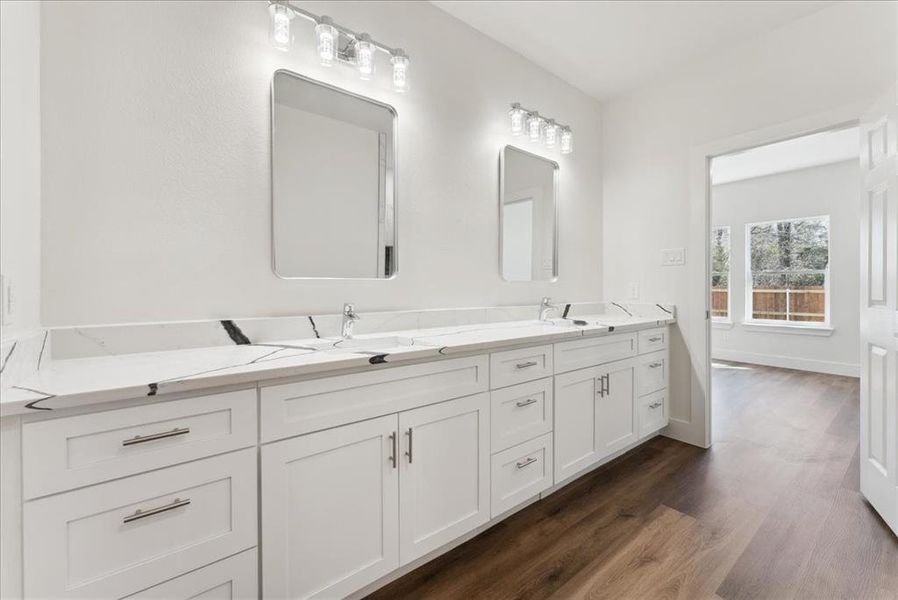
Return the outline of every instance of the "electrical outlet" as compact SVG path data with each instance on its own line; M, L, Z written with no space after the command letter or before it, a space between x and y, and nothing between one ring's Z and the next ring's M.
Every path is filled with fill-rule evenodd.
M0 324L7 326L11 325L13 322L14 310L15 306L12 283L9 277L0 275Z
M675 248L673 249L665 249L661 251L661 266L680 266L685 264L685 248Z
M630 282L628 289L629 290L628 295L628 299L635 300L639 299L639 284L635 282Z

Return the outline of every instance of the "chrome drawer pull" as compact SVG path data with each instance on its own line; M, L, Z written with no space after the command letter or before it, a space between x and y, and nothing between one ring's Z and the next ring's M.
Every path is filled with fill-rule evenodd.
M537 462L538 458L530 457L523 461L521 461L516 463L516 468L519 469L525 468L527 466L536 462Z
M136 435L132 438L128 439L122 441L122 446L128 446L162 439L189 434L191 429L188 426L183 428L175 428L169 431L146 435L144 436Z
M517 401L516 404L517 407L523 407L536 403L538 400L535 398L529 398L529 399L521 401Z
M398 437L397 432L393 432L388 436L391 441L391 451L390 461L393 469L398 468Z
M183 500L177 497L174 501L167 505L145 510L138 509L132 514L124 517L123 522L125 524L148 517L152 516L192 504L189 498Z
M410 426L407 430L408 442L408 451L405 453L408 458L408 463L412 465L413 459L413 430Z
M663 362L659 361L658 362L652 363L648 365L650 367L648 368L654 369L663 366Z
M654 409L663 406L663 402L661 401L657 401L657 402L650 404L649 407L650 409Z
M657 342L662 340L663 338L660 336L652 336L654 337L649 337L648 340L650 342Z
M519 369L530 368L528 367L536 366L538 363L534 361L529 361L525 362L516 364L516 368Z

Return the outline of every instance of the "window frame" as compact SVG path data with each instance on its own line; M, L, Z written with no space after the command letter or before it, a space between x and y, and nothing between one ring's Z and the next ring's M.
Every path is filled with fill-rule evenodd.
M784 218L746 223L745 227L744 254L745 258L744 317L743 324L750 325L803 329L818 329L832 331L831 320L831 292L830 288L832 255L832 220L829 214ZM824 321L795 321L772 319L757 319L753 317L754 310L753 303L753 276L751 254L751 227L769 225L788 222L805 221L825 218L827 229L827 264L826 269L807 269L788 272L796 274L824 274ZM761 271L765 273L786 273L786 271Z
M713 276L723 274L713 270L713 262L710 251L713 247L714 234L718 230L727 230L728 273L726 273L727 277L727 317L713 316L713 302L709 301L712 323L725 324L732 324L732 308L732 229L730 225L711 226L711 243L709 247L710 286L712 298L713 298Z

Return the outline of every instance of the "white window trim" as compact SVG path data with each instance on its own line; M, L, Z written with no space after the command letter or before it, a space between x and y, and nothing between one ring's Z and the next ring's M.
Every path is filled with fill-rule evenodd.
M727 230L727 246L729 266L727 274L727 317L711 316L712 326L721 329L727 329L731 328L733 323L732 318L732 231L729 225L713 226L711 230L713 236L714 230L721 229ZM712 281L715 271L711 270L710 274Z
M832 262L831 245L832 232L830 215L816 215L812 216L778 219L749 223L745 223L744 258L745 283L744 290L744 319L742 323L744 329L748 331L795 333L813 335L831 335L834 330L831 324L830 266ZM829 235L827 243L828 258L826 270L812 270L796 271L796 273L807 272L824 273L824 322L811 322L758 319L753 318L753 290L751 256L751 228L755 226L812 219L826 219L829 227Z

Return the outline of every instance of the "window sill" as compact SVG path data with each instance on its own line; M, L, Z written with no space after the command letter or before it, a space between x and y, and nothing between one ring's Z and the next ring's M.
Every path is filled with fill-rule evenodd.
M795 324L775 323L752 321L744 321L741 326L747 331L770 333L780 333L819 336L827 337L832 335L834 331L833 327L823 324L803 325Z
M732 321L728 319L716 318L712 318L711 326L715 329L726 329L724 330L732 329L734 325Z

